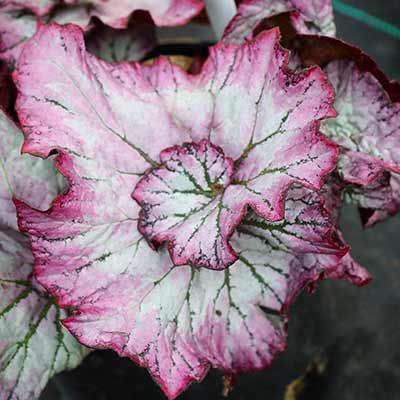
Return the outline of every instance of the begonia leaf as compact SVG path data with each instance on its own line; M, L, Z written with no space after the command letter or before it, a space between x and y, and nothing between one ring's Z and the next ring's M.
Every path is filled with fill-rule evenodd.
M210 365L220 368L227 374L237 374L244 371L261 369L269 365L276 353L285 349L287 309L299 291L336 267L336 262L347 250L336 245L332 238L333 229L320 197L317 193L301 188L294 188L289 191L284 220L269 224L254 214L250 214L233 237L232 244L240 258L232 267L223 271L215 271L186 266L177 268L172 265L165 247L157 253L151 250L138 232L133 232L131 227L114 227L112 233L99 226L99 231L68 238L70 256L61 251L59 232L47 230L47 238L33 239L37 257L36 275L41 282L50 289L63 305L75 308L75 315L64 322L80 341L92 347L110 348L148 368L154 380L158 382L168 396L173 399L193 381L201 380ZM23 228L40 234L49 221L36 222L37 214L25 206L18 204ZM103 237L80 263L74 262L74 258L99 234ZM318 257L323 253L327 257L322 264Z
M73 337L61 324L61 320L67 317L67 312L59 308L54 301L32 276L34 262L28 238L19 232L16 225L16 212L11 196L16 195L35 206L47 208L58 192L58 185L54 167L50 160L43 160L27 155L18 155L23 139L22 132L0 111L0 389L0 399L19 400L29 400L36 399L50 378L55 374L66 369L70 369L79 364L88 351L76 341Z
M57 299L60 306L74 308L75 314L64 323L84 344L99 348L111 348L145 366L170 398L174 398L194 380L201 380L211 364L232 374L266 367L285 345L285 316L281 316L300 289L319 279L324 272L337 266L321 267L315 253L342 257L345 251L332 238L332 228L318 194L303 188L289 189L294 183L316 189L322 185L324 176L333 169L337 150L318 133L318 120L334 115L332 90L317 67L294 75L284 68L288 56L278 47L279 35L276 29L259 35L255 41L242 45L217 44L199 74L191 76L162 57L150 67L134 63L109 64L85 53L83 35L76 26L42 26L22 52L15 75L15 81L20 91L17 106L26 137L23 151L45 157L57 150L57 168L69 179L69 191L57 198L49 210L40 212L16 200L21 228L30 235L35 259L35 276ZM239 208L232 216L235 227L250 204L255 211L245 230L232 231L231 245L238 260L223 272L196 266L175 266L161 242L153 250L138 229L139 216L149 216L131 197L152 193L162 201L167 197L167 214L186 209L186 196L171 196L176 187L182 192L189 183L214 200L223 191L231 207ZM168 182L167 189L158 187L155 178L160 171ZM285 213L285 193L304 189L304 196L289 195ZM215 224L210 224L202 236L215 237ZM204 162L204 172L195 167Z
M400 179L399 175L391 174L390 177L390 195L389 197L390 201L387 201L378 207L374 208L370 206L366 208L361 204L358 203L360 210L361 218L364 225L367 228L371 227L380 222L383 221L399 212L400 210ZM363 202L366 203L365 199L369 199L370 193L367 186L366 191L367 192L363 194L364 200ZM379 193L380 197L382 195Z
M291 16L291 22L298 33L309 34L321 34L330 36L334 36L336 31L331 0L312 1L306 0L244 0L239 6L238 12L229 24L225 30L223 40L229 42L242 42L247 38L251 37L253 32L262 21L272 16L292 10L296 10L297 14L293 13Z
M303 67L318 65L323 68L333 61L345 60L354 62L360 71L371 73L379 82L388 94L392 102L400 102L400 83L395 81L391 81L379 67L376 62L359 48L344 41L337 38L315 35L297 35L293 41L293 32L289 32L290 37L285 39L291 40L289 48L297 53L301 59ZM281 21L274 21L279 24L273 26L280 26ZM284 18L282 22L287 23Z

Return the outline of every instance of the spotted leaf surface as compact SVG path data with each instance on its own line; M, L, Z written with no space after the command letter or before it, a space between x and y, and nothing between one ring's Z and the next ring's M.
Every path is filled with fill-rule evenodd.
M330 36L334 36L336 31L334 21L332 5L330 0L311 1L305 0L244 0L240 5L236 15L229 24L225 31L223 39L225 41L237 43L243 42L246 38L251 37L254 30L264 19L280 13L292 10L298 10L298 15L292 15L292 22L295 28L299 33L306 34L320 34Z
M326 66L325 70L336 91L336 99L335 106L338 112L338 117L324 123L322 130L344 149L339 165L339 171L345 180L349 182L365 185L373 181L384 170L400 173L400 103L392 103L388 95L374 76L368 72L361 72L353 62L343 61L333 61Z
M12 197L15 196L21 199L25 199L32 206L43 210L48 208L53 200L59 192L60 186L56 177L54 163L49 160L43 160L39 158L20 154L23 141L23 135L19 128L0 110L0 177L1 181L0 186L0 225L17 230L17 224L15 208L12 202Z

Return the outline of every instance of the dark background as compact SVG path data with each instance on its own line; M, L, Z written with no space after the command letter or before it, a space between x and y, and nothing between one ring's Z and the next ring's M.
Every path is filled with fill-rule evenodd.
M313 295L301 294L290 311L289 338L287 351L278 356L272 366L263 372L243 374L239 379L229 399L236 400L283 400L287 385L304 373L308 365L318 356L325 360L327 367L323 373L308 381L305 389L297 400L391 400L400 399L400 220L398 215L370 230L362 231L356 208L348 207L343 211L342 226L347 241L353 246L353 256L373 274L374 280L368 287L359 289L343 282L327 281L321 283ZM111 351L95 351L76 369L59 375L52 379L40 400L86 400L165 399L164 395L145 370L138 367L130 360L120 358ZM400 41L352 19L336 13L338 36L362 48L377 61L391 79L400 79ZM400 0L345 0L345 1L393 24L400 25ZM221 399L222 375L217 371L211 371L202 384L193 384L179 399L185 400Z

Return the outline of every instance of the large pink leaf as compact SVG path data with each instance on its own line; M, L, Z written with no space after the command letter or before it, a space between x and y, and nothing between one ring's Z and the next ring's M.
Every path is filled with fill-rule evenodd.
M211 364L229 374L237 374L243 371L260 369L269 365L276 353L285 349L285 325L287 309L299 291L336 267L337 260L346 252L346 248L338 248L332 238L332 226L318 194L305 189L296 188L289 190L284 221L269 223L251 213L233 236L232 244L240 259L230 268L223 271L173 266L164 247L157 253L151 250L141 236L131 226L99 226L97 232L88 232L62 239L54 222L48 230L50 222L22 204L18 204L23 229L31 232L36 255L36 274L41 282L50 289L63 305L74 308L78 313L64 322L81 342L92 347L111 348L145 366L170 398L174 398L194 380L201 380ZM320 262L321 253L325 253L327 258Z
M331 0L321 0L317 1L303 0L245 0L240 4L238 12L229 24L225 31L223 39L225 41L238 43L243 42L246 38L251 37L253 32L262 21L277 14L292 10L296 10L299 14L292 14L291 19L294 27L299 33L308 34L313 33L334 36L336 32L332 7Z
M127 63L111 65L85 53L82 32L76 27L42 26L21 54L15 78L20 93L17 106L26 136L23 150L44 157L57 150L57 167L70 181L69 191L57 199L47 212L39 212L17 201L21 227L30 234L36 261L35 273L41 283L55 295L62 306L72 307L79 313L65 323L82 343L99 348L111 348L147 367L169 396L173 398L193 380L201 380L210 364L233 373L265 367L284 346L283 318L274 314L286 309L297 292L327 269L314 260L317 253L342 256L344 251L333 242L328 218L316 193L306 191L306 202L290 197L284 214L284 194L294 182L318 189L324 175L333 168L337 150L318 133L318 119L333 115L331 91L319 69L311 69L294 76L285 70L286 55L278 46L279 34L273 30L242 46L220 44L211 49L209 57L199 75L191 76L162 58L151 67ZM234 216L241 218L249 202L259 214L269 217L270 223L254 215L246 232L235 232L230 243L238 258L232 267L223 271L173 265L165 247L152 250L138 229L139 207L130 196L140 179L144 189L159 191L152 179L160 170L173 184L183 177L178 167L170 168L171 157L180 152L174 161L189 164L189 150L200 152L190 160L195 186L201 182L202 172L192 167L204 162L209 177L213 176L213 166L222 173L221 165L233 167L232 182L227 178L211 186L210 196L218 196L222 190L239 210ZM214 156L215 163L205 164L205 146ZM174 198L173 213L179 203L184 210L186 197ZM214 224L209 224L208 235L215 238ZM267 319L257 304L267 309ZM254 219L266 225L254 226Z
M236 160L231 184L212 194L213 199L222 194L227 211L223 217L225 243L250 204L261 217L276 221L283 217L284 192L295 182L311 188L321 188L324 175L335 167L336 148L318 133L318 119L334 115L332 91L319 69L311 69L292 76L285 69L286 55L276 46L279 38L276 29L261 35L256 41L242 46L221 44L215 47L200 74L192 76L173 66L165 59L161 59L151 67L143 67L138 64L109 65L85 54L81 30L75 27L61 27L53 25L49 28L42 26L21 57L15 80L21 92L18 101L19 114L27 136L24 151L46 156L54 149L62 152L58 167L76 184L68 201L86 200L82 205L77 203L75 213L96 226L100 220L107 224L129 219L129 225L136 225L138 209L127 194L133 191L140 176L150 167L156 172L159 168L159 153L166 148L191 140L196 142L206 139L218 144L228 157ZM224 268L234 261L228 250L221 259L212 261L211 245L206 245L208 266ZM216 238L215 218L210 218L202 229L202 237ZM194 223L189 231L186 226L184 236L190 237L198 227ZM71 214L71 230L82 229ZM185 254L184 259L196 258L197 249L191 248L191 254ZM63 211L52 215L50 219L65 219ZM176 200L184 205L186 200L183 196ZM168 231L162 236L169 239Z
M45 161L28 155L21 156L19 153L22 142L22 132L0 111L0 389L0 399L25 400L37 398L49 379L58 372L75 367L87 353L86 349L78 343L62 325L60 320L67 317L67 313L59 308L54 301L32 277L33 258L28 238L19 232L16 225L16 211L11 197L15 195L35 206L47 208L59 190L54 167L49 160Z

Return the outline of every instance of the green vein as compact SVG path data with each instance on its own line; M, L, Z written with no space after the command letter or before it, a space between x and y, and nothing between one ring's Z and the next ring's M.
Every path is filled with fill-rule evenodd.
M65 368L69 367L68 366L70 357L70 353L67 348L64 342L64 331L62 326L60 322L61 316L60 308L56 306L56 313L54 322L56 330L56 336L57 344L49 370L49 379L54 375L55 371L55 367L60 349L63 348L67 355L66 359Z
M19 352L23 347L26 354L29 342L36 332L41 322L46 318L49 311L53 304L50 300L45 305L41 311L36 322L32 325L28 331L23 339L15 343L16 349L10 358L0 371L0 372L4 372L8 368ZM27 358L25 353L24 360ZM22 372L23 367L22 365L21 372Z
M295 110L291 109L283 116L277 129L273 132L269 134L265 137L257 142L253 142L253 137L251 138L249 143L242 153L240 157L234 161L235 167L237 169L245 158L247 158L247 157L252 150L261 144L265 143L267 141L275 136L284 132L283 127L290 115L290 114Z
M32 325L27 333L23 339L15 344L17 347L15 351L10 358L5 364L0 371L0 373L4 372L11 364L21 349L22 347L24 352L22 361L22 365L18 372L18 374L13 388L8 398L9 399L13 398L14 393L19 384L25 365L28 355L28 345L30 340L36 332L42 320L46 318L50 309L54 304L50 301L45 304L45 305L41 311L36 322Z
M27 287L9 304L3 309L0 312L0 318L4 316L20 303L23 299L27 298L32 291L33 290L31 286Z
M14 284L19 286L30 287L30 283L29 282L24 280L20 280L4 279L0 278L0 283L9 283Z
M261 286L267 288L273 295L279 304L282 305L283 303L279 296L269 283L265 281L265 280L257 271L257 270L251 262L245 257L241 254L239 254L239 258L242 263L249 268L254 278L258 281Z

